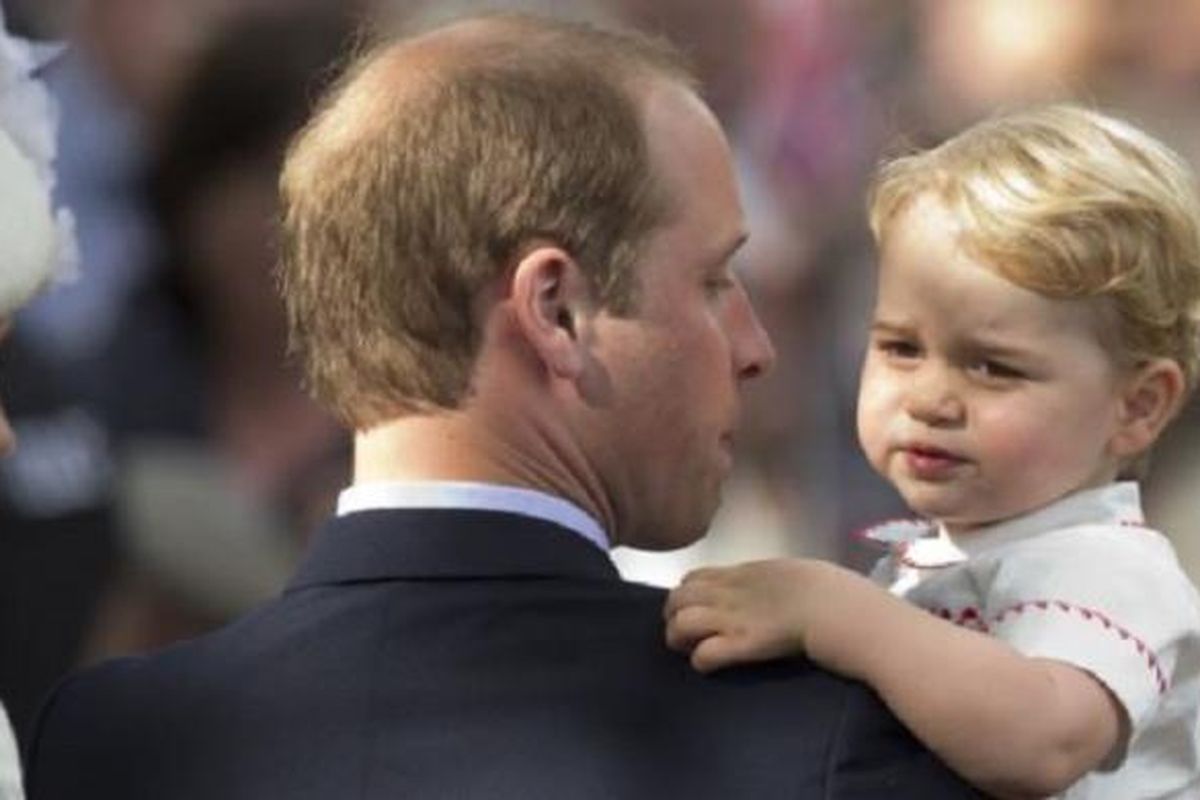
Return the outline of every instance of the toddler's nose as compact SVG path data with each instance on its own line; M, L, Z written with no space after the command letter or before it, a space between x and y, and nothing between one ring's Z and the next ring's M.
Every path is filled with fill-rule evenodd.
M935 365L928 365L921 368L914 376L906 397L906 412L915 419L929 425L943 425L961 422L965 413L965 408L951 376L946 374L946 370Z

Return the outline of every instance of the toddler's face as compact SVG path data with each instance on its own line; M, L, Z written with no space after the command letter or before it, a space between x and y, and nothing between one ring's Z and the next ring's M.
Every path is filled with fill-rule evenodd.
M881 256L877 301L860 386L858 421L859 439L873 467L896 487L912 510L960 530L1004 519L1040 507L1070 492L1114 479L1119 462L1108 450L1119 420L1120 386L1117 368L1097 337L1096 311L1084 301L1056 301L1019 287L963 253L956 243L958 223L938 200L919 197L891 223Z

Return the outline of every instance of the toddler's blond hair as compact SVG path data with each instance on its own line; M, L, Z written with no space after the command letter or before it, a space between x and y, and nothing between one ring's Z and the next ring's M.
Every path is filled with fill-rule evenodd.
M1197 322L1200 305L1200 206L1192 172L1180 157L1138 128L1103 114L1072 105L1054 105L983 121L933 149L898 158L881 167L872 186L869 203L870 227L881 245L893 220L919 196L930 194L942 202L959 219L963 250L1017 285L1053 298L1099 300L1112 323L1104 333L1117 358L1132 365L1146 358L1165 357L1175 360L1184 372L1188 393L1196 387L1200 345Z

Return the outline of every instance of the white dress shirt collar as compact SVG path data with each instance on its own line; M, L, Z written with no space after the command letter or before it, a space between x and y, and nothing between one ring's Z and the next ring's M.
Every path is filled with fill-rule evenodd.
M570 501L537 490L485 483L450 481L383 481L357 484L340 492L337 505L337 516L368 510L431 508L488 510L522 515L548 521L573 531L606 552L609 548L608 536L597 520Z

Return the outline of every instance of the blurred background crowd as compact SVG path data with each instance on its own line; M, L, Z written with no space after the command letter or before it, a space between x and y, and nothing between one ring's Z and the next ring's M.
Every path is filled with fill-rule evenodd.
M676 554L617 553L620 566L631 577L669 585L688 567L786 553L820 556L863 567L876 556L853 533L905 510L859 455L853 425L856 379L873 284L873 254L864 216L864 186L879 159L916 145L928 145L994 111L1052 99L1081 100L1142 124L1200 167L1200 0L552 0L479 3L459 0L0 0L12 33L70 44L42 75L61 105L58 199L75 213L82 262L79 280L50 292L21 314L0 359L19 450L0 466L0 697L23 736L44 692L71 667L107 656L157 647L219 625L278 590L349 476L349 436L306 398L286 354L282 311L273 293L275 181L285 145L365 29L429 22L481 8L519 8L639 26L666 35L691 53L736 151L753 238L739 266L780 352L777 373L751 390L739 443L741 460L710 538ZM1194 576L1200 576L1200 410L1193 405L1160 446L1146 491L1151 520L1169 533Z

